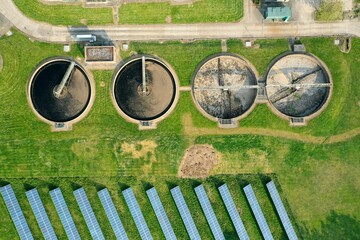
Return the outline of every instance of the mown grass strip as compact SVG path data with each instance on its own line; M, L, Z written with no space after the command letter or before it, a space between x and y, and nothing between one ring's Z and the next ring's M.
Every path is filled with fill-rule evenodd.
M119 9L119 13L120 23L127 24L144 24L167 23L185 23L220 22L232 22L239 21L243 15L243 0L202 0L200 1L196 1L192 4L180 5L173 5L168 2L156 3L133 3L121 5Z
M38 0L14 0L14 2L19 9L27 16L33 19L38 21L45 22L55 25L93 25L112 24L113 20L112 9L108 7L106 8L85 8L80 5L74 5L54 4L48 5L43 3Z

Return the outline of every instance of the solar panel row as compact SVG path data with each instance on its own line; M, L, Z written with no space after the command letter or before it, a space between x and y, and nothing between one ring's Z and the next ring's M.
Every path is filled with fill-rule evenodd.
M42 233L44 237L44 239L57 239L57 237L51 224L49 219L42 202L41 201L40 197L36 188L26 191L26 195L31 207L39 226Z
M123 191L122 192L128 207L133 218L136 226L140 234L141 239L146 240L151 240L153 239L150 232L140 208L131 188L130 188Z
M13 190L10 184L7 185L2 187L1 186L0 190L6 205L11 217L17 231L19 235L22 240L32 240L34 239L27 223L23 213L18 202Z
M263 214L259 204L254 193L252 188L250 184L243 188L244 191L247 199L250 205L252 211L258 224L262 234L265 240L273 240L273 237L270 230L265 218Z
M224 184L218 188L223 201L231 219L236 231L240 239L241 240L248 240L249 238L243 223L237 210L229 190L226 184Z
M111 226L114 232L117 239L120 239L127 240L128 238L122 223L118 214L115 207L108 190L109 189L105 188L100 191L98 191L98 195L106 214L109 220Z
M179 186L176 186L170 190L172 196L179 212L183 222L191 240L199 240L201 239L195 224L184 198Z
M16 197L10 184L0 188L0 190L11 217L18 232L21 239L33 239L32 235ZM41 200L37 190L33 189L25 192L36 219L43 234L45 239L57 239L56 235ZM81 239L62 194L60 189L56 188L49 193L69 239ZM75 197L93 239L105 239L83 188L74 191ZM98 195L117 239L128 239L127 235L115 207L108 190L106 188L98 192ZM200 185L194 189L202 209L215 239L225 239L219 223L213 210L203 185ZM141 239L152 240L152 236L136 199L130 187L122 192L141 237ZM179 187L179 185L170 190L172 196L189 235L190 239L201 239L198 231ZM176 239L176 236L155 188L151 188L146 192L166 239ZM248 235L238 212L227 185L224 184L218 188L223 201L238 235L242 239L249 239ZM298 239L273 181L269 181L266 185L288 237L291 240L296 240ZM250 184L243 188L245 194L263 236L265 240L272 240L273 238L269 227L263 214L254 192Z
M101 239L99 240L105 239L99 225L97 221L94 213L92 209L89 201L83 188L81 188L76 190L75 189L74 193L76 200L80 208L80 210L82 214L83 215L87 226L93 239Z
M194 189L201 206L206 218L212 232L216 240L217 239L225 239L225 238L222 231L218 221L212 208L210 202L203 186L204 185L199 185Z
M166 239L172 239L170 240L176 239L176 237L169 220L166 214L163 206L157 192L155 188L154 187L146 191L147 194L153 209L160 224L160 226L164 234Z
M274 204L279 216L286 233L289 239L290 240L296 240L298 239L295 232L287 213L285 208L282 202L279 194L273 181L270 181L270 182L266 184L268 190L270 194L272 200Z
M61 191L59 187L50 191L50 195L63 226L67 235L68 239L75 240L79 240L81 239L77 229L76 228L75 224L72 218L66 203Z

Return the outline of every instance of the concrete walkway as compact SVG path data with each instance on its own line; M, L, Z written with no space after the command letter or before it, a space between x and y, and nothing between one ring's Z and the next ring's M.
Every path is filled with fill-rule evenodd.
M301 23L297 22L283 23L245 23L241 21L238 23L218 23L196 24L168 24L146 25L123 25L101 26L82 27L60 26L53 26L49 24L35 21L26 17L15 5L11 0L1 0L0 11L13 25L28 36L41 41L62 43L72 41L71 35L78 34L94 34L103 39L128 41L139 40L159 40L204 39L243 38L272 38L303 36L321 36L346 35L351 35L360 37L360 21L347 21L331 23Z

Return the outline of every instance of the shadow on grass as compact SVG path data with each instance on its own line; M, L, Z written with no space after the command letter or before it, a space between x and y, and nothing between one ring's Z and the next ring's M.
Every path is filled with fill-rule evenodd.
M120 189L120 193L130 187L129 185L125 183L119 182L118 184Z
M169 190L171 190L171 189L176 187L177 185L178 187L178 184L174 182L166 181L165 182Z
M360 220L356 219L349 215L339 214L332 210L325 221L321 222L321 229L310 230L306 228L302 228L304 239L312 239L316 240L329 239L360 239Z
M106 186L100 183L95 182L95 187L97 192L102 190L106 188Z
M34 185L27 183L22 184L24 185L25 192L26 191L28 191L33 189L36 187Z
M48 183L48 187L49 191L53 190L59 187L57 184L52 183Z
M70 182L71 187L72 191L74 191L81 188L82 186L77 183L73 182Z
M144 190L146 191L154 187L151 183L145 181L141 181L141 184Z
M2 180L0 180L0 187L6 186L6 185L10 184L10 182Z
M209 179L215 186L217 188L224 184L226 182L221 179L220 178L211 176Z

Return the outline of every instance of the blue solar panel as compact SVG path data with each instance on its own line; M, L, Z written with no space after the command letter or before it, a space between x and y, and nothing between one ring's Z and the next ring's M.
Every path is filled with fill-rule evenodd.
M199 185L194 189L201 206L206 218L212 232L216 240L217 239L225 239L225 238L222 231L214 212L211 206L210 202L203 186L204 185Z
M83 188L82 188L75 190L74 193L76 200L79 206L88 228L93 239L105 239L99 225L97 221L94 213L92 209L89 201Z
M282 202L279 194L273 181L268 182L266 185L271 197L279 216L285 230L289 239L292 240L296 240L298 239L295 232L287 213L285 208Z
M130 188L123 191L122 192L128 207L133 218L137 228L140 234L141 239L146 240L151 240L153 239L150 232L140 208L131 188Z
M108 190L106 187L104 190L98 191L98 195L103 206L110 223L117 239L122 239L127 240L128 238L122 223L118 214L115 207Z
M179 186L176 186L170 190L171 193L173 198L181 217L187 231L191 240L199 240L201 239L193 219L183 196Z
M170 240L176 239L176 237L169 220L167 216L163 206L155 188L154 187L146 191L147 194L153 209L159 222L166 239L172 239Z
M2 195L13 222L21 239L24 240L32 240L34 239L27 223L19 204L17 200L13 190L10 184L0 188L0 191Z
M252 188L250 184L243 188L244 191L247 199L258 224L262 234L265 240L273 240L273 237L270 230L265 218L263 214L259 204L254 193Z
M236 207L229 190L226 184L224 184L218 188L221 196L234 226L237 233L240 239L241 240L247 240L250 238L249 237L244 226Z
M25 192L31 207L39 226L42 233L44 237L44 239L57 239L56 235L52 226L49 219L42 202L41 201L40 197L36 188L35 188Z
M74 240L79 240L81 239L74 222L72 218L66 203L61 191L59 187L55 189L50 191L50 195L54 204L56 210L58 214L66 233L68 238Z

